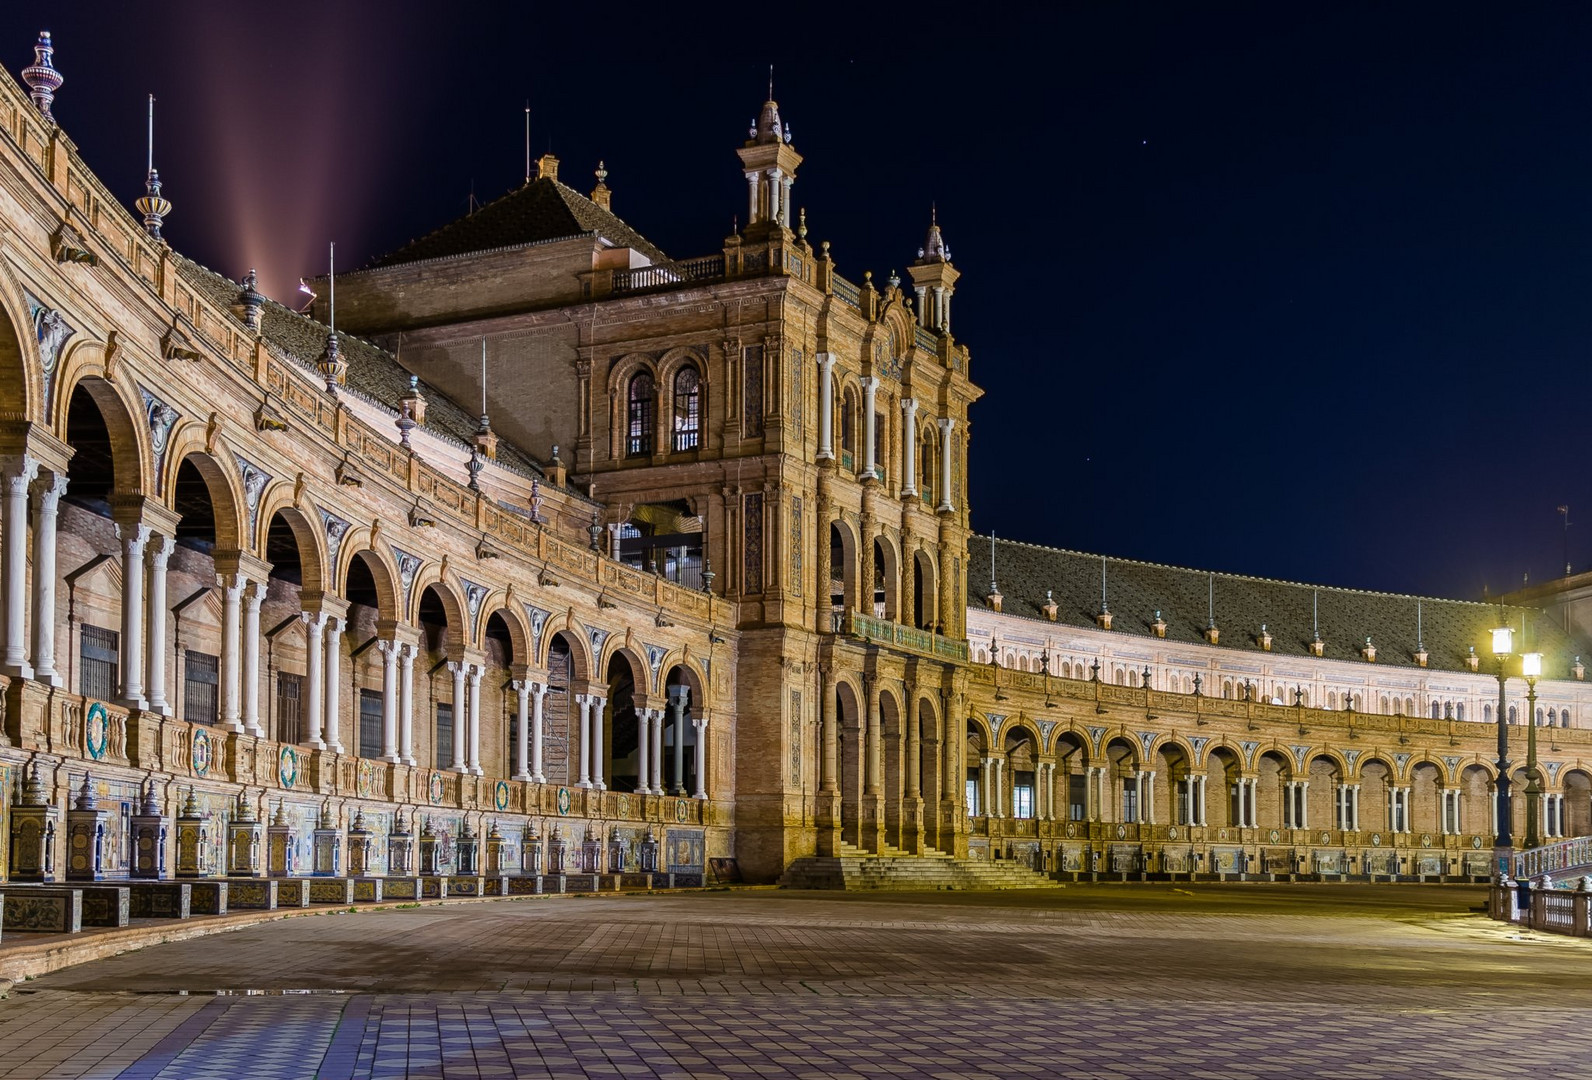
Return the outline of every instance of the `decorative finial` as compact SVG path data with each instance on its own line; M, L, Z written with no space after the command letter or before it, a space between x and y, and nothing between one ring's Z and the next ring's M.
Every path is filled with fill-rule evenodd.
M76 800L75 809L81 811L92 811L97 809L97 803L93 792L89 773L86 770Z
M590 546L593 551L600 551L603 529L598 515L593 513L588 530L590 542Z
M265 298L258 290L257 274L255 269L251 267L245 276L242 283L243 287L236 300L236 308L241 310L244 322L251 330L259 331L261 323L261 315Z
M472 444L470 452L470 456L467 466L469 477L467 487L473 491L480 491L479 475L483 467L479 445Z
M600 184L605 183L608 173L605 167L605 161L600 160L594 175Z
M153 163L153 129L154 95L150 93L148 101L148 127L146 169L146 195L135 201L135 206L144 216L144 225L151 238L157 241L162 240L161 231L164 217L172 211L172 204L161 195L162 185Z
M798 237L804 241L808 231L805 218L805 206L799 209L798 222L798 227L797 231Z
M22 81L29 87L32 100L44 118L53 124L55 120L51 111L55 93L64 81L64 77L53 65L53 46L51 32L41 31L34 49L35 55L34 64L23 69L21 73Z
M194 787L189 785L182 810L182 816L189 818L196 818L201 816L201 810L197 800Z
M544 520L540 512L541 506L541 498L538 478L533 477L529 501L530 519L537 523L543 523Z
M325 351L316 363L317 371L324 379L327 392L335 396L337 392L337 384L347 364L341 358L335 327L335 242L331 242L329 250L329 329Z
M143 816L160 816L160 809L154 776L150 776L144 788L142 810Z

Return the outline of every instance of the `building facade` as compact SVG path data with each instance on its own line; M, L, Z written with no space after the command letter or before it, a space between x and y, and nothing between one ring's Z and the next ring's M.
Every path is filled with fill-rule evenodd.
M950 317L959 273L934 219L904 278L847 280L794 201L800 157L771 99L735 151L747 186L746 225L706 254L673 259L618 217L601 167L586 195L564 183L550 155L522 188L345 276L320 283L306 315L180 256L160 235L169 204L152 169L139 220L105 190L52 114L59 76L46 38L21 84L0 76L0 663L6 876L59 875L74 864L73 813L94 815L101 876L236 870L236 837L269 820L282 872L410 872L407 853L426 834L436 871L464 870L485 836L499 866L595 871L669 870L702 881L708 858L735 858L747 878L771 881L798 858L858 852L1013 858L1049 870L1484 874L1493 729L1486 660L1470 663L1493 608L1224 579L1105 561L1102 603L1091 605L1096 558L995 542L969 534L968 411L981 395ZM1577 637L1534 609L1517 608L1556 665L1542 684L1545 835L1592 830ZM1413 642L1394 641L1395 609L1413 608ZM140 820L175 826L141 849ZM1314 640L1301 627L1304 595L1317 608Z

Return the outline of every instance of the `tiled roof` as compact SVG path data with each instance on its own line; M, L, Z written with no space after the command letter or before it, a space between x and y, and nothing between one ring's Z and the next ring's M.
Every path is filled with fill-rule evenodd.
M1058 606L1057 624L1093 628L1101 600L1101 574L1103 561L1113 633L1150 638L1157 609L1168 625L1167 643L1205 643L1209 591L1214 585L1214 615L1221 647L1259 653L1258 637L1263 623L1272 637L1272 654L1308 656L1313 633L1313 602L1317 604L1325 658L1363 662L1361 651L1368 636L1377 649L1376 664L1415 668L1418 604L1429 668L1468 672L1466 658L1472 645L1483 659L1481 672L1491 671L1490 630L1500 624L1500 608L1495 604L1324 587L1105 557L1000 539L995 541L995 572L1005 614L1043 619L1047 589ZM1592 648L1570 636L1537 608L1506 607L1502 616L1516 631L1516 652L1542 651L1545 678L1565 678L1575 656L1592 656ZM986 536L969 537L968 604L974 609L987 609L991 539ZM1521 637L1522 619L1526 627L1524 646Z
M370 269L595 233L615 246L635 248L654 263L668 262L667 256L615 215L569 187L551 178L539 178L462 217L366 265Z
M397 413L398 403L409 387L410 375L390 353L363 339L339 333L339 346L347 366L345 378L347 388ZM326 325L268 299L261 314L261 332L266 342L311 368L324 352L328 331ZM478 417L422 381L419 386L427 401L425 429L469 446L478 425ZM189 259L174 255L181 277L222 310L230 310L242 286ZM528 476L541 476L541 466L518 448L499 437L496 463Z

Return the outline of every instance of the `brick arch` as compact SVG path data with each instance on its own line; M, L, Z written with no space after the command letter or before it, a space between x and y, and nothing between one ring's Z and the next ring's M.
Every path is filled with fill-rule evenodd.
M621 638L617 641L612 640L616 635L611 635L598 668L598 681L607 682L609 670L614 660L623 659L631 672L633 684L640 693L651 693L653 683L651 670L645 659Z
M536 661L538 666L546 669L548 662L548 657L554 638L560 635L564 637L571 654L572 669L571 678L575 683L590 683L594 678L593 673L595 669L586 628L569 613L549 617L543 630L541 652Z
M406 622L419 626L419 610L426 588L434 588L442 602L450 630L459 630L459 642L465 647L473 647L477 642L477 627L473 625L462 590L441 571L440 564L424 564L416 572L410 591L409 603L403 617Z
M277 480L262 493L258 512L259 534L256 540L256 552L262 559L266 558L266 547L271 523L276 515L281 514L297 544L303 580L300 587L303 592L309 593L325 591L328 574L326 564L327 560L323 530L317 527L318 518L313 509L305 510L296 505L292 498L293 484Z
M629 424L629 392L632 379L639 374L646 373L654 382L653 451L659 452L658 435L663 409L664 387L659 378L657 366L649 355L641 353L631 353L623 356L613 362L608 373L607 386L609 401L610 427L610 455L619 459L626 456Z
M43 380L36 333L18 282L6 261L0 259L0 419L43 421Z
M508 629L513 655L511 663L515 665L534 666L531 629L522 604L512 602L508 590L495 590L484 598L481 605L481 638L484 646L487 626L493 614L500 617Z
M204 426L191 422L175 431L165 459L166 470L160 486L164 503L175 509L176 479L183 462L192 462L203 480L210 498L218 551L246 550L253 547L247 537L246 515L242 493L237 482L235 468L223 463L219 455L206 451Z
M64 369L58 369L54 398L56 406L51 429L62 442L68 443L68 421L71 399L78 389L82 389L97 409L109 435L114 479L114 494L157 494L165 491L156 475L149 439L150 425L137 389L129 380L109 381L85 363L74 363ZM166 461L171 462L173 431L166 435ZM80 349L70 355L85 356L84 350Z
M379 616L404 622L402 597L397 568L388 557L368 544L352 543L345 537L338 564L331 579L337 595L346 596L349 572L356 559L362 559L371 575L377 591Z

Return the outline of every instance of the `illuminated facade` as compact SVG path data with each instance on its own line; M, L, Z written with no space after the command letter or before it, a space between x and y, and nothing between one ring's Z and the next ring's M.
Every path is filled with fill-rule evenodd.
M616 216L602 170L588 195L564 185L550 155L524 187L334 282L318 282L313 320L183 258L158 236L168 204L152 171L141 223L110 196L48 113L59 82L44 53L23 87L0 77L0 414L0 583L8 876L65 875L91 827L99 875L451 876L665 872L701 881L708 857L732 857L756 881L866 853L1006 859L1052 871L1468 874L1485 872L1489 680L1462 652L1493 610L1432 601L1430 637L1383 641L1390 598L1343 599L1318 657L1294 607L1228 627L1222 578L1211 589L1221 635L1192 616L1188 576L1161 583L1126 565L1105 575L1118 622L1085 603L1096 559L997 545L998 607L985 580L991 542L968 534L969 351L950 332L958 270L933 219L905 280L848 282L792 200L801 157L770 100L737 150L747 185L746 226L705 256L672 259ZM1539 689L1550 729L1548 829L1590 831L1584 712L1570 638L1541 620L1558 664Z

